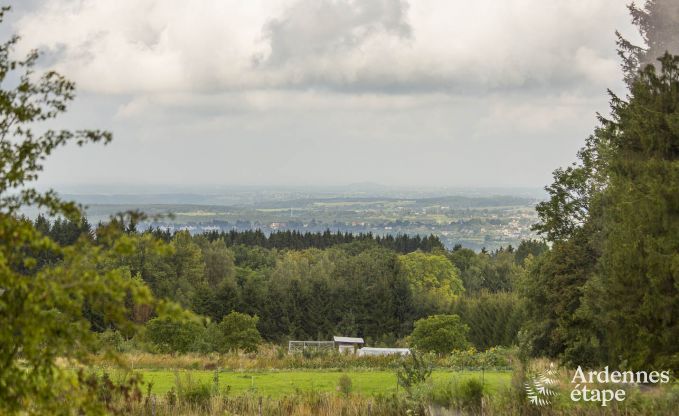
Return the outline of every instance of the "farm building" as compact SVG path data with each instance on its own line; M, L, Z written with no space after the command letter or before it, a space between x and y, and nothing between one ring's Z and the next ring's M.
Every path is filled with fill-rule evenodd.
M398 355L405 356L410 354L410 349L406 348L382 348L368 347L364 347L358 350L358 356L377 356L394 355Z
M335 345L333 341L296 341L292 340L294 341L289 341L289 346L288 353L293 353L314 352L312 353L330 352L334 351Z
M349 353L353 354L356 353L357 349L362 346L364 342L363 338L347 337L338 336L334 336L333 340L340 353Z
M340 353L345 353L356 354L365 343L363 338L352 337L334 336L332 341L315 341L309 340L305 341L297 340L291 340L288 344L288 352L291 353L314 352L329 352L334 350ZM377 349L373 348L372 350L382 350L378 348ZM381 355L376 353L374 355Z

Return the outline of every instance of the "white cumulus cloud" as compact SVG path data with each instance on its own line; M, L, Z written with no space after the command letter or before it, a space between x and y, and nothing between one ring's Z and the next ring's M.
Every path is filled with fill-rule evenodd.
M617 75L617 60L612 47L613 29L628 18L617 0L577 0L563 1L523 0L477 0L473 2L444 0L254 0L116 0L46 0L42 6L22 16L15 28L23 35L25 48L37 47L50 51L53 65L78 81L83 89L105 93L122 93L188 91L200 92L271 88L322 88L352 92L370 91L395 92L443 90L453 92L593 83L597 85Z
M113 144L106 149L64 150L48 166L46 174L53 183L81 182L74 169L85 164L90 182L205 183L342 183L371 181L398 184L465 185L545 185L553 169L570 161L595 124L594 111L606 111L606 88L620 89L622 76L615 51L614 30L633 35L627 11L621 0L67 0L28 0L19 6L12 28L23 37L20 53L36 47L46 53L41 65L55 69L77 82L80 99L64 118L66 125L109 128L116 134Z

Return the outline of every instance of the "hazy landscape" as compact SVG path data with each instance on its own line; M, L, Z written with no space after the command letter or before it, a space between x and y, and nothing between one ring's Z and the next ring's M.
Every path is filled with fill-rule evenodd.
M679 404L679 0L588 1L501 0L199 0L22 0L0 7L0 416L49 416L676 416Z
M269 188L259 187L222 189L220 193L112 194L63 194L64 198L76 201L86 206L88 220L93 223L105 221L118 212L140 210L152 216L166 216L153 221L144 221L139 224L140 229L161 227L171 230L187 230L194 234L207 231L254 230L259 229L267 234L277 231L294 230L302 232L322 232L326 230L356 233L390 234L437 235L448 249L457 244L479 251L483 248L492 250L511 245L517 247L522 240L534 238L536 234L530 228L538 220L533 206L546 196L538 189L439 189L423 190L395 189L377 185L355 185L328 189L300 188Z

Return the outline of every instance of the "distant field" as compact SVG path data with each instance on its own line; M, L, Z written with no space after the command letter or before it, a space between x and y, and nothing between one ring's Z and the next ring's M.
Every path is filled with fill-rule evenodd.
M474 250L486 249L491 250L510 245L517 247L522 240L536 237L530 227L538 220L534 206L540 198L537 193L527 193L516 189L517 196L505 196L479 192L463 195L436 195L417 192L400 192L375 195L368 193L300 192L262 192L233 190L235 193L214 194L66 195L88 206L86 210L90 223L106 222L114 214L137 209L151 216L160 216L152 221L142 221L139 225L140 230L150 226L174 229L189 229L193 234L219 229L224 231L254 229L260 229L266 234L281 230L293 230L301 232L322 232L326 230L379 235L416 234L424 236L431 234L437 235L449 250L458 244ZM32 219L39 214L36 209L29 208L21 213Z
M180 216L197 217L202 216L211 217L219 215L217 212L211 211L203 211L197 210L199 211L185 212L179 212L175 213L175 215Z
M239 395L249 392L266 397L278 397L291 394L297 391L307 391L330 392L336 391L338 380L343 374L347 374L352 380L353 392L364 395L384 394L397 391L395 372L385 371L273 371L269 372L220 372L219 377L219 387L221 391L229 386L230 394ZM511 372L475 372L434 371L432 378L435 383L443 383L475 377L479 379L483 378L489 391L496 391L510 384ZM152 392L156 394L164 394L175 386L175 382L177 375L174 371L162 370L142 370L143 382L153 382ZM196 382L213 384L214 371L192 370L177 372L183 380L187 377Z

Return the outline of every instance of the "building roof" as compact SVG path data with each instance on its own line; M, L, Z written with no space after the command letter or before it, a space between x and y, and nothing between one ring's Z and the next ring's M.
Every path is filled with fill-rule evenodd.
M406 348L378 348L364 347L359 349L358 354L360 356L381 356L392 355L397 354L403 356L410 355L411 353L410 349Z
M333 339L335 342L342 343L360 344L364 344L364 342L363 338L347 337L338 336L334 336Z
M402 353L406 352L410 352L410 348L386 348L368 347L364 347L360 349L363 351L385 352L398 352Z

